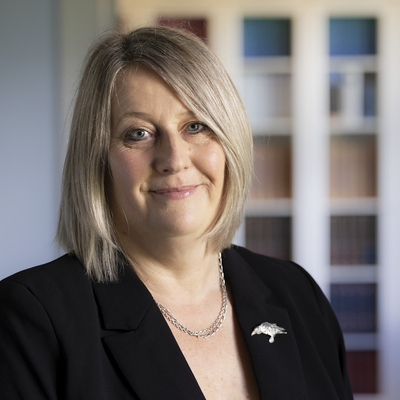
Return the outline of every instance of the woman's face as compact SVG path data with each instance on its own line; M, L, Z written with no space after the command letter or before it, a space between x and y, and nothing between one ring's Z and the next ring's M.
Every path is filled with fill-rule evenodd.
M108 184L111 211L120 239L138 244L150 238L172 236L200 238L208 231L218 214L224 186L225 157L223 149L212 132L183 104L176 94L162 79L159 75L147 67L134 65L125 69L117 79L116 92L112 102L112 135L109 154L110 178Z

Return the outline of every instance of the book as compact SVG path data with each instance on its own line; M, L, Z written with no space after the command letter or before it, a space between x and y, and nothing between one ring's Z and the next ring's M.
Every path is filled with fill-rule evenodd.
M353 392L356 394L370 394L377 393L377 352L372 350L365 350L361 351L347 351L347 364L348 372Z
M364 76L364 116L368 117L372 117L377 115L377 73L365 73Z
M353 71L346 71L345 64L343 67L343 72L332 72L330 75L330 109L331 121L334 127L341 127L341 130L356 131L363 128L367 118L375 117L377 113L376 105L377 101L377 74L374 72L367 72L363 71L362 67L355 68L354 61L351 65Z
M174 18L160 17L157 23L161 26L164 26L176 28L183 29L195 34L206 42L207 42L207 20L203 18Z
M350 55L371 55L377 53L377 27L376 18L354 18L348 17L338 18L336 17L329 20L329 50L331 56Z
M330 114L332 117L336 117L340 116L340 113L342 109L341 99L342 77L343 74L339 73L335 73L331 72L330 75L330 92L329 90L330 98Z
M273 257L284 259L291 259L291 217L246 217L245 224L245 229L246 247L250 250L255 252Z
M374 265L377 261L377 217L372 215L358 215L356 216L331 216L330 231L330 259L331 265Z
M291 54L291 21L287 18L245 18L243 27L244 33L244 56L248 57L287 56Z
M330 142L330 196L334 198L355 197L375 197L377 194L377 147L375 135L332 135Z
M341 326L343 332L348 333L357 333L376 332L377 320L377 288L376 284L358 283L356 284L332 284L330 293L331 299L331 304Z
M258 137L254 138L254 172L252 186L250 194L250 199L275 198L290 198L292 193L292 168L291 145L291 138L288 136L267 136L263 137Z

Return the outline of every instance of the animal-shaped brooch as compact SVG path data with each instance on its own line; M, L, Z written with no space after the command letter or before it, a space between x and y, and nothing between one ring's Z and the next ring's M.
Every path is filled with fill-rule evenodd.
M275 335L280 334L287 334L287 333L284 328L278 326L274 323L264 322L258 326L252 331L251 336L252 336L256 334L265 334L270 336L269 343L273 343L275 339Z

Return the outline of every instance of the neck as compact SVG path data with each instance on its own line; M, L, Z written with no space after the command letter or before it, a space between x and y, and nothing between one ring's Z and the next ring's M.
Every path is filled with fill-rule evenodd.
M125 251L135 271L139 277L158 301L175 302L185 303L187 301L201 302L211 291L219 291L218 252L209 250L205 241L191 241L179 237L175 240L167 239L160 243L155 242L149 243L130 242L129 248L124 242Z

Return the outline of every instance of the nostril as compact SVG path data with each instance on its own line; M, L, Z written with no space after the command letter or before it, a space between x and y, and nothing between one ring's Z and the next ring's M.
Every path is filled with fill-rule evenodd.
M183 140L179 140L182 138L170 137L164 137L159 146L157 151L155 155L154 164L155 168L159 173L168 174L175 174L183 170L187 169L190 163L190 152L188 144Z

